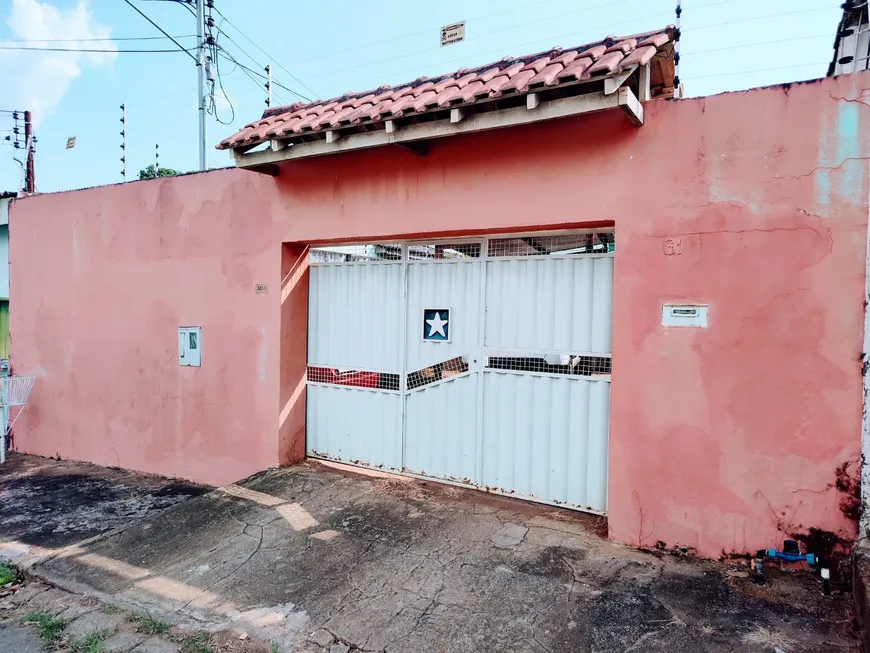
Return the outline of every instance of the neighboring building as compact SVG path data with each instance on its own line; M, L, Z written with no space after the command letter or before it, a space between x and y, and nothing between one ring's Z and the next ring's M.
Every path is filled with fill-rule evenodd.
M828 69L828 76L864 71L870 68L870 19L868 19L868 0L847 0L842 4L843 14L837 30L834 45L834 57Z
M0 359L8 359L9 329L9 229L8 225L9 215L9 204L18 194L13 192L0 193Z
M870 90L870 73L673 102L674 31L667 29L566 50L555 50L313 104L274 108L219 146L233 151L238 169L23 198L12 208L12 362L16 369L41 376L15 432L20 449L221 484L311 456L450 482L607 515L611 538L636 544L693 546L704 555L753 551L814 530L853 540L857 526L842 506L837 474L857 474L860 456L870 106L854 101Z

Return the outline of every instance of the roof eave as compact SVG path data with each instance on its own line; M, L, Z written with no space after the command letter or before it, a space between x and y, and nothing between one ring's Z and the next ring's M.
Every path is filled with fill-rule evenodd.
M445 117L424 122L409 123L398 116L366 125L369 131L359 131L355 128L343 130L339 129L308 132L305 137L317 136L316 140L302 141L298 139L272 139L267 149L251 151L263 143L248 144L231 149L236 167L275 174L275 165L285 161L329 155L390 145L408 146L414 143L457 135L518 126L605 110L621 109L635 126L643 125L643 102L650 99L650 63L617 74L554 87L544 87L523 93L511 94L512 98L525 97L524 105L503 109L480 111L481 106L495 104L497 99L439 110ZM563 93L567 85L581 91L588 89L590 82L598 82L590 92L581 92L564 97L548 98L555 91ZM626 82L631 78L636 89L637 94Z

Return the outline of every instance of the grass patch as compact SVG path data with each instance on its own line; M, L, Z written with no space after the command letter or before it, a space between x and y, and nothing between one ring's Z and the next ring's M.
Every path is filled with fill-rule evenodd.
M92 633L85 638L72 645L70 649L71 653L104 653L104 641L114 633L110 628Z
M277 645L276 644L272 644L270 649L271 653L279 653L279 650Z
M5 564L0 564L0 586L2 586L14 582L17 578L17 573L14 569L9 566Z
M202 633L186 639L181 648L181 653L214 653L210 645L210 634Z
M100 611L107 614L119 614L124 612L124 610L120 608L110 604L101 604Z
M21 619L21 623L34 626L39 636L47 645L52 646L58 642L62 637L66 625L66 621L57 616L47 612L41 611L31 611Z
M135 614L130 617L137 625L137 632L150 635L161 634L167 633L170 629L170 624L154 618L149 614Z

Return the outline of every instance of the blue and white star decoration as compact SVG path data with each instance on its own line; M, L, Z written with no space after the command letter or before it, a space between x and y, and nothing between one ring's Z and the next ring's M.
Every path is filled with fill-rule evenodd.
M424 309L423 314L423 340L427 342L450 342L450 308L440 308L438 309Z

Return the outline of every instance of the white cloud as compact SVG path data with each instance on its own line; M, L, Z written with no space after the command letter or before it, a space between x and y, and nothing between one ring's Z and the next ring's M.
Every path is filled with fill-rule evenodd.
M83 68L111 66L117 56L114 45L109 42L82 41L77 39L101 39L110 37L110 28L98 22L90 10L85 0L80 0L75 7L63 9L39 0L12 0L11 12L5 22L12 32L11 39L34 41L26 44L0 40L0 44L34 47L58 47L74 49L102 49L114 51L107 53L49 52L0 50L0 79L4 81L3 108L28 109L32 111L36 125L54 112L72 83L82 72ZM73 39L57 43L56 39Z

